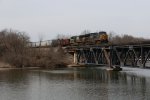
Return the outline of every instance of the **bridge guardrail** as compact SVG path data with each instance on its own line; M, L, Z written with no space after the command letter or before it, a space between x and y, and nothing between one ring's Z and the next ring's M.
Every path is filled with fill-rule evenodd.
M44 41L34 42L29 42L28 45L30 47L39 47L52 46L52 40L48 40Z

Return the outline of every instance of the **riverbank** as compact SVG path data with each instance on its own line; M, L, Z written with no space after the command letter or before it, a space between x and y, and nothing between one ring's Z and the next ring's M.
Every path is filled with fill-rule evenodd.
M12 68L12 66L10 64L0 61L0 69L3 68Z
M39 67L30 67L18 68L14 68L6 67L2 67L1 66L0 71L4 70L8 70L19 69L42 69Z

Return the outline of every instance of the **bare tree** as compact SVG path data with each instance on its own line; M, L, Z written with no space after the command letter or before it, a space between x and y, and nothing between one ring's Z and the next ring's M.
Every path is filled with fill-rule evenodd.
M24 55L26 51L26 47L28 42L29 42L29 37L27 35L26 36L24 32L20 32L11 30L4 30L0 32L1 43L0 41L1 46L0 49L4 49L3 50L1 53L1 58L6 62L7 62L12 65L20 67L23 66L23 61Z
M113 44L137 44L138 42L138 44L142 43L146 41L148 41L148 40L143 38L137 37L132 36L127 34L121 35L114 35L113 37L112 33L108 34L111 36L109 40L109 42L111 42Z

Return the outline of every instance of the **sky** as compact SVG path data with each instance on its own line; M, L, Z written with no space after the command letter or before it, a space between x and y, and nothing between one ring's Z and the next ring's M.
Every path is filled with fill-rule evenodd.
M69 35L69 36L81 34L80 33L85 30L89 30L91 32L101 31L105 31L109 33L112 32L118 34L127 34L132 35L138 37L150 38L150 0L0 0L0 30L6 29L11 29L25 32L31 37L31 41L37 41L42 38L43 40L47 40L55 38L59 34Z

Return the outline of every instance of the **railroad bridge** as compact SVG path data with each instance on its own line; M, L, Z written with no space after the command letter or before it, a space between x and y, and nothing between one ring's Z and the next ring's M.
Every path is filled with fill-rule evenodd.
M63 49L74 56L74 61L72 61L76 64L94 65L106 65L110 67L115 65L124 66L140 67L141 68L150 67L150 64L148 64L150 61L150 43L146 43L144 44L140 44L122 45L91 45L73 46L66 46L62 47ZM33 42L29 43L29 46L32 47L37 48L41 47L45 48L52 47L51 42L52 41L42 41L40 42Z

